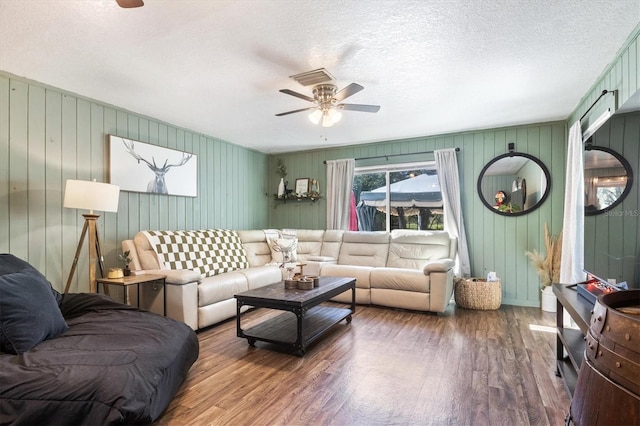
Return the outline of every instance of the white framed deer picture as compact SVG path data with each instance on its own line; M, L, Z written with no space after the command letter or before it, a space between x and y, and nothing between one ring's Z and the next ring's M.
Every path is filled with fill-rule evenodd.
M110 154L109 163L110 183L120 186L120 190L147 193L197 197L197 155L128 139L109 134Z

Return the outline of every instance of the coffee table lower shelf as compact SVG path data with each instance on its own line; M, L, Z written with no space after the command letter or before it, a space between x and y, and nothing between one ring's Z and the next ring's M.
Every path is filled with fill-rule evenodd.
M256 341L262 341L288 347L294 351L300 356L304 355L306 347L319 337L330 328L345 319L347 323L351 323L352 315L351 309L326 306L317 306L308 310L302 317L298 317L295 313L286 311L274 317L245 330L239 330L239 337L247 338L249 345L254 346ZM299 328L298 321L303 322Z

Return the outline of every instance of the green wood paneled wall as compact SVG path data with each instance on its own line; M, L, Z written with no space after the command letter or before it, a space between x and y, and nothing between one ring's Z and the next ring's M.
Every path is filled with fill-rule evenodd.
M605 214L585 217L585 246L595 250L585 250L585 265L595 265L595 269L590 271L604 278L614 278L619 282L625 280L633 287L640 288L640 189L638 182L640 170L640 112L613 116L609 121L594 134L594 145L599 146L609 147L621 154L629 163L633 171L634 180L630 192L621 204Z
M638 38L640 35L640 23L629 37L628 40L618 53L616 57L611 63L603 72L601 76L580 101L578 105L568 119L569 126L580 118L600 95L603 90L618 90L618 106L622 105L634 94L640 89L640 42Z
M567 130L564 122L555 122L433 137L417 138L309 152L303 152L275 155L271 156L271 193L276 191L278 179L273 172L276 158L282 158L288 169L288 179L292 182L298 177L318 177L324 194L326 179L326 167L322 161L343 158L356 158L395 154L409 154L393 159L397 162L409 162L418 159L433 159L433 155L416 155L411 153L459 147L458 159L462 190L463 212L466 222L472 272L473 276L485 276L490 271L496 271L502 280L503 294L503 303L530 306L539 306L539 280L524 254L527 249L544 249L543 228L546 221L556 234L562 226L566 136ZM508 217L497 215L482 204L476 190L477 178L484 165L493 158L508 151L507 146L508 142L515 142L516 150L536 156L549 168L551 175L551 194L541 207L528 215L516 217ZM326 202L323 198L315 203L288 201L286 205L272 199L270 224L275 228L299 228L322 229L326 228Z
M107 135L112 134L161 146L194 153L198 155L198 198L121 192L118 213L103 213L98 223L106 267L116 266L121 241L132 237L141 229L196 229L203 228L260 229L268 225L268 201L264 179L267 174L268 157L264 154L117 108L6 74L0 74L0 252L9 252L30 262L46 276L58 290L63 289L76 249L84 221L79 210L62 208L66 178L108 182L108 150ZM88 291L88 248L84 247L79 259L79 267L71 291Z
M273 173L275 158L282 157L288 167L290 188L298 177L318 178L325 193L326 175L323 160L418 152L458 146L461 183L473 274L481 277L491 270L497 271L503 282L503 303L539 306L539 286L537 277L524 256L524 250L543 247L542 230L546 221L556 234L562 225L567 124L559 122L386 142L333 149L270 156L111 106L0 72L0 252L10 252L29 261L47 276L57 289L61 289L71 264L83 222L79 211L62 208L64 181L69 178L107 180L107 135L112 134L197 154L199 161L199 197L190 198L122 192L118 213L104 213L99 225L107 267L115 265L121 239L131 238L140 229L214 228L251 229L267 227L324 229L326 225L326 201L281 203L273 200L279 178ZM495 215L481 204L475 189L479 172L488 160L506 151L507 142L516 142L516 150L538 156L550 170L552 178L551 194L542 207L528 215L512 218ZM620 105L640 87L640 47L637 41L640 24L610 66L581 101L567 121L572 124L604 89L619 90ZM624 239L623 250L637 257L640 228L636 220L630 225L610 225L616 234L632 236ZM84 247L73 291L87 291L87 255ZM638 149L625 143L623 153L635 167L635 190L638 191ZM638 195L636 191L621 209L638 209ZM416 161L416 155L407 155L407 161Z
M619 90L620 106L640 88L640 23L629 37L612 63L580 102L567 121L563 123L550 123L416 139L392 141L334 149L270 156L270 193L276 192L277 178L273 172L275 158L282 157L289 169L288 179L292 181L297 177L319 177L322 185L326 180L323 160L418 152L443 148L460 147L462 151L458 154L463 198L463 211L466 223L473 276L483 276L490 270L496 270L503 281L503 303L532 306L539 306L539 283L535 272L524 256L524 251L533 248L544 249L543 232L544 223L548 222L552 232L556 234L562 229L567 134L569 125L583 114L604 89ZM481 204L476 192L476 182L479 172L489 159L506 151L506 144L512 141L516 143L516 150L538 156L551 172L551 194L540 208L525 216L510 218L493 214ZM638 138L625 134L624 146L619 150L634 167L634 191L617 210L630 213L622 216L625 223L620 223L620 216L607 218L600 226L600 232L607 228L608 241L621 255L636 261L640 255L640 228L637 213L640 198ZM315 204L291 203L285 205L272 201L270 224L275 228L288 227L322 229L326 226L326 204L323 199ZM416 160L415 155L407 155L406 161ZM603 222L604 218L600 215L596 220Z
M610 275L602 278L628 279L635 288L640 288L640 213L640 114L624 114L619 117L615 116L596 133L595 145L610 147L627 159L633 170L634 180L631 192L625 200L608 214L585 217L585 239L596 239L606 246L602 249L611 255L606 259L593 259L595 252L585 252L585 261L589 264L598 264L599 271L608 270ZM618 90L618 106L622 105L640 89L640 23L615 59L589 91L569 118L568 123L572 124L582 116L597 98L603 90Z

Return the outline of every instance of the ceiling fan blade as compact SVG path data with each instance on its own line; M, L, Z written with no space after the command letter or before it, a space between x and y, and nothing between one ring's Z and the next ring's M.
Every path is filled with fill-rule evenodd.
M380 107L379 105L352 104L346 104L343 103L336 106L341 109L346 110L365 112L375 113L379 111Z
M281 89L280 92L306 100L310 102L315 102L315 99L306 95L287 89Z
M315 105L314 107L311 107L300 109L290 111L277 114L274 115L278 116L282 116L295 113L301 112L309 110L316 109Z
M348 97L353 95L364 89L364 87L360 85L355 83L351 83L351 84L347 86L335 94L334 99L338 102L339 102L347 98Z
M116 1L120 7L125 8L133 8L140 7L144 5L143 0L116 0Z

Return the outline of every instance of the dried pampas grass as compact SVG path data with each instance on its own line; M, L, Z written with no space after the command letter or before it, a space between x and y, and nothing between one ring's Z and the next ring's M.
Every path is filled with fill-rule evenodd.
M554 282L559 282L560 268L562 248L562 231L557 236L550 234L547 223L545 223L544 232L546 256L536 250L526 251L525 255L529 258L536 270L542 285L546 287L550 285Z

